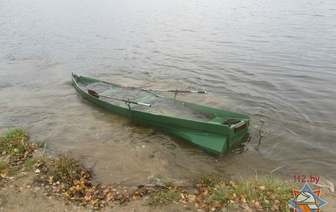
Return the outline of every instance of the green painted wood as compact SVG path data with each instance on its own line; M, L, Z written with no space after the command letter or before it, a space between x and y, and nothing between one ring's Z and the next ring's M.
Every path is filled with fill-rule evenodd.
M75 88L84 98L112 112L131 119L135 121L154 126L166 132L184 140L207 151L216 155L221 155L227 150L233 146L245 141L249 134L250 117L245 114L237 113L197 104L160 96L148 90L136 89L132 90L128 89L123 89L121 85L115 84L110 82L106 82L91 78L72 74L72 80ZM136 101L153 105L148 109L143 106L134 104L130 104L120 101L113 101L103 98L97 98L89 94L87 90L90 86L96 84L100 86L99 95L114 97L114 95L120 95L123 91L137 99L128 99L131 101ZM192 115L189 117L183 117L188 113L183 113L184 109ZM177 114L180 109L183 116ZM105 85L107 89L102 89ZM195 118L192 114L196 114Z

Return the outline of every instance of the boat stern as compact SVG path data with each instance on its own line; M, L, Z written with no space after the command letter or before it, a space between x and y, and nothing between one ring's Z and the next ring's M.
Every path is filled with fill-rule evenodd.
M249 136L248 137L250 130L250 121L249 119L245 119L236 124L231 125L230 128L230 133L229 140L228 144L230 149L231 147L244 142L248 140Z

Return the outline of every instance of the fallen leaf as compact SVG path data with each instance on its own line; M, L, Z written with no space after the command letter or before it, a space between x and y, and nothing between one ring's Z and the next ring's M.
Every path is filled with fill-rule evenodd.
M94 206L95 205L96 205L99 200L97 199L93 200L91 200L90 204Z
M214 202L213 205L215 208L221 208L222 206L222 202L217 200L217 201Z
M196 198L196 195L193 195L189 194L188 197L189 202L195 202Z
M273 193L270 195L270 197L273 201L274 200L277 198L277 195Z
M196 198L196 202L200 203L200 202L204 201L203 200L202 196L197 196Z
M279 211L280 207L279 205L275 204L274 203L273 207L275 211Z
M245 210L250 210L250 208L247 203L244 202L240 204L240 207L244 209Z

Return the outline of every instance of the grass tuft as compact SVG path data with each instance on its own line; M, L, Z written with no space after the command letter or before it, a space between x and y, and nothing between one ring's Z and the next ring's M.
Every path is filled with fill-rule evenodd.
M74 182L79 181L85 179L90 180L92 176L92 172L83 165L80 161L73 157L73 154L70 152L65 154L60 154L58 158L51 159L46 158L43 160L39 160L35 165L36 169L38 169L42 173L44 173L40 176L44 177L48 176L48 179L52 179L53 182L62 182L66 189L72 186ZM49 181L46 179L40 178L36 181L47 182Z
M181 198L181 193L178 189L174 188L170 188L172 189L158 190L155 192L151 193L151 199L149 204L152 205L158 206L159 205L165 205L172 202L178 202Z
M218 183L219 179L218 177L212 174L203 174L200 178L199 183L203 185L204 186L211 186L209 187L216 185L214 184Z
M29 158L25 160L23 164L24 167L28 169L31 169L34 165L36 161L31 158Z
M273 176L257 176L253 179L234 181L230 181L229 183L220 185L216 188L214 193L209 197L209 202L217 202L219 201L227 205L233 204L238 205L243 208L253 208L257 210L274 210L289 211L289 207L287 202L292 196L293 184L284 182Z
M26 151L31 151L31 146L28 142L29 138L28 134L26 130L22 128L17 128L11 130L5 131L2 135L0 139L1 140L0 145L1 153L4 155L11 155L9 156L17 155L21 155L25 154Z
M4 159L0 159L0 172L1 172L8 168L9 166L9 165L8 161Z
M33 164L25 161L30 158L35 149L35 144L29 142L29 136L27 130L22 128L15 128L17 129L6 130L0 137L0 158L4 158L6 159L1 159L0 164L0 170L1 178L5 178L9 175L13 175L18 172L21 168L26 167L32 166Z

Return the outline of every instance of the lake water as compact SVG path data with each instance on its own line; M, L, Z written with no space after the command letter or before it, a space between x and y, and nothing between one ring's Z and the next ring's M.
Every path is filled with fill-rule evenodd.
M140 184L153 179L189 181L197 174L212 173L227 177L272 172L286 179L292 181L294 175L313 175L335 182L336 172L336 16L336 0L300 0L296 1L256 0L220 0L208 1L202 0L168 1L142 0L138 1L100 0L95 1L83 0L43 0L10 1L0 0L0 131L19 126L27 127L34 141L47 142L50 155L71 151L89 166L95 165L97 180L108 183ZM179 94L177 98L238 112L247 113L252 117L252 139L242 147L217 158L154 129L138 125L98 107L81 98L71 84L71 72L127 85L150 88L208 90L208 94ZM262 140L258 150L260 119L266 120L262 130L268 133ZM165 93L168 97L174 94Z

